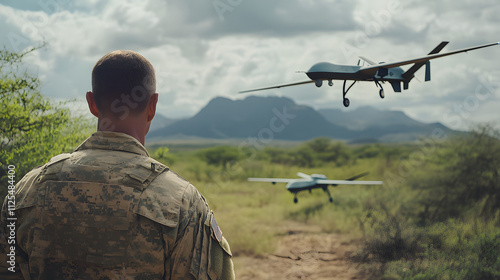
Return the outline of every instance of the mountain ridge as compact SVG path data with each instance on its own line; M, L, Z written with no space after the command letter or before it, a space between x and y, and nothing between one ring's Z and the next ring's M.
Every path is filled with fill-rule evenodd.
M368 139L372 142L402 142L413 141L422 136L429 135L436 129L441 129L449 133L455 132L439 123L428 124L412 119L401 111L383 111L369 106L361 107L352 111L343 111L339 109L320 109L316 110L309 106L297 104L291 99L286 97L275 97L250 96L240 100L233 100L223 97L215 97L195 115L190 118L174 121L168 119L170 123L163 126L156 124L157 129L152 129L148 135L148 139L160 140L168 138L180 138L187 137L217 139L248 138L257 138L265 142L273 139L301 141L319 137L328 137L334 139L359 142Z

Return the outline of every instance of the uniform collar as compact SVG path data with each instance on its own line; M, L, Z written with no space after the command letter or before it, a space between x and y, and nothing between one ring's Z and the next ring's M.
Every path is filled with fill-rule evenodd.
M118 132L102 131L97 131L84 141L80 146L75 149L75 151L81 151L87 149L95 149L112 150L130 152L149 157L149 154L146 149L138 140L131 136L127 134Z

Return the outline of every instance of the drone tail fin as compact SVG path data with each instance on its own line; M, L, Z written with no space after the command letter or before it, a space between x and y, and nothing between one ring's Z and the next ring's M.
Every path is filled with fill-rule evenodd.
M401 92L401 85L400 81L390 81L390 83L395 93L396 92Z
M424 62L415 63L412 67L411 67L404 73L403 73L402 77L409 82L414 76L415 72L419 70L421 67L425 65L426 67L425 77L425 81L430 81L431 77L430 66L430 61L428 60ZM445 41L443 41L431 51L428 55L436 54L440 52L449 42Z
M365 176L369 174L369 172L365 172L354 176L344 180L348 181L352 181L360 178Z

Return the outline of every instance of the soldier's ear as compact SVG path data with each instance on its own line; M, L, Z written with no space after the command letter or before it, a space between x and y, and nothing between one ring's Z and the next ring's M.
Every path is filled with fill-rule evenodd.
M148 106L148 117L147 121L150 122L154 118L156 111L156 107L158 99L158 93L154 93L151 97Z
M92 92L90 91L88 91L86 95L87 102L91 113L96 117L98 117L99 116L97 106L95 103L94 97Z

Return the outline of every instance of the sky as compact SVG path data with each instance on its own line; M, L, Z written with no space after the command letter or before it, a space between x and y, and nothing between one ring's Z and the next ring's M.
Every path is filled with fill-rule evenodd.
M43 94L53 100L74 99L73 108L75 112L87 113L85 93L91 89L91 71L96 61L106 53L117 49L138 51L155 66L157 77L157 91L160 95L157 112L169 118L184 118L194 115L214 97L221 96L233 99L241 99L251 95L237 93L244 90L309 80L304 73L314 64L322 61L345 65L357 65L359 55L378 62L391 62L425 55L443 40L450 42L443 52L472 46L500 41L500 3L496 0L445 0L439 1L403 0L321 0L112 0L108 1L40 0L1 0L0 5L0 44L9 50L18 52L46 42L46 46L30 54L25 60L27 71L41 78ZM500 45L437 59L431 61L432 81L424 82L424 68L415 74L420 81L412 80L409 90L394 94L389 84L384 84L385 99L380 99L374 83L358 83L347 93L351 103L349 109L342 106L342 81L334 81L334 86L317 88L312 84L259 92L253 95L291 97L296 103L317 108L336 108L347 111L369 105L382 110L398 110L421 122L440 122L454 129L466 130L485 123L500 127L500 65Z

